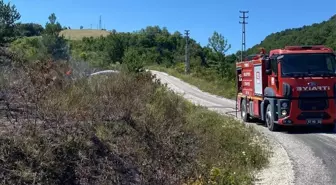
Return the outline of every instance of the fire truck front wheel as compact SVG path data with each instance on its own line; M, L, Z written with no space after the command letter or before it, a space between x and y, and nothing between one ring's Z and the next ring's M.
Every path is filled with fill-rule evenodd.
M274 117L272 113L272 108L271 104L268 104L266 111L266 115L265 116L266 120L266 124L269 130L271 131L275 131L279 130L279 125L275 124L274 121Z
M251 121L250 116L247 111L247 106L246 99L243 99L241 103L241 118L242 118L244 122L247 122Z

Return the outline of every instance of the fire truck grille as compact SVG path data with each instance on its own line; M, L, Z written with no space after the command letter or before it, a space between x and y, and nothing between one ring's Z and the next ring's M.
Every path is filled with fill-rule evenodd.
M329 114L325 112L303 112L296 118L299 120L314 119L319 118L325 120L329 119L331 118Z
M328 103L327 92L325 91L312 91L308 92L301 92L300 96L299 97L299 108L304 111L305 111L324 110L328 108Z

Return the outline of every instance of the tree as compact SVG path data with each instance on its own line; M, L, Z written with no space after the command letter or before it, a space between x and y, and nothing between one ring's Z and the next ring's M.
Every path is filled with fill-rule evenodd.
M232 63L230 64L235 63L238 61L238 56L237 58L236 54L229 54L231 55L227 55L225 58L225 59L227 63Z
M68 46L63 36L59 36L59 34L62 29L62 27L60 23L55 20L57 20L56 16L53 12L49 17L49 22L46 23L46 25L44 33L42 37L44 45L45 45L49 54L56 60L62 59L67 60L69 57Z
M212 36L207 40L209 41L208 46L212 51L214 54L215 55L211 57L214 59L209 61L209 65L217 70L219 74L223 77L228 76L230 72L230 66L225 60L225 54L231 47L231 46L226 39L222 35L215 31Z
M208 40L208 47L210 47L215 53L222 54L224 56L227 51L231 48L231 46L226 39L222 35L215 31L212 36Z
M49 17L49 22L46 23L45 30L45 34L49 35L58 36L60 32L61 30L62 32L62 27L60 23L55 21L57 20L57 18L55 14L53 12Z
M104 46L106 55L108 59L111 63L122 62L122 58L124 55L124 50L123 41L121 35L113 34L111 34L106 37L106 38Z
M5 4L3 0L0 0L0 43L6 43L12 41L13 37L15 37L15 22L19 20L21 17L20 13L17 10L15 5L11 5L10 3Z
M21 36L29 37L34 36L40 36L44 30L44 29L40 24L32 23L18 23L16 26L16 30L18 35Z

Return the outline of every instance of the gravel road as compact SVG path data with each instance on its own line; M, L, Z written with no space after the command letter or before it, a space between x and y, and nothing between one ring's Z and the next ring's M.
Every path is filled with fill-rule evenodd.
M271 132L265 127L250 123L249 123L268 138L272 144L274 154L270 160L269 166L257 174L258 180L255 184L270 185L287 185L291 184L300 185L329 185L336 184L336 133L324 133L316 129L287 129L280 132ZM235 101L227 99L204 92L193 86L186 83L179 79L162 72L154 71L150 71L160 79L162 83L167 83L167 87L180 94L193 103L208 107L210 109L223 114L234 116L236 115L235 108Z

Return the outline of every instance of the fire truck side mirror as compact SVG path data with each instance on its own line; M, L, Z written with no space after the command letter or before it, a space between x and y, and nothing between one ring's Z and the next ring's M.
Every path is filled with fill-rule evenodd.
M270 61L268 58L266 61L265 59L266 73L268 75L272 74L271 68Z

